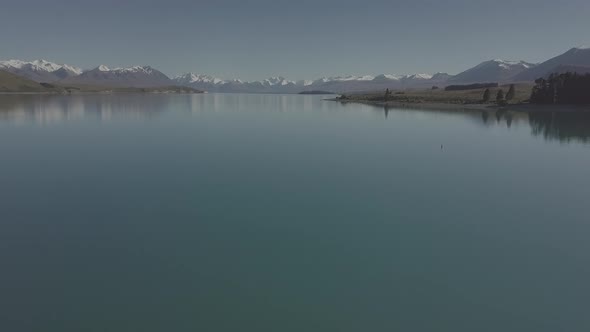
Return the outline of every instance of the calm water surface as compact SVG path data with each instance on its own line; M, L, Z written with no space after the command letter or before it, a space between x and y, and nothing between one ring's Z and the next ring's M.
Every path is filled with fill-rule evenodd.
M590 116L578 115L540 115L393 110L323 101L321 96L204 94L197 95L0 96L0 331L343 331L590 331Z

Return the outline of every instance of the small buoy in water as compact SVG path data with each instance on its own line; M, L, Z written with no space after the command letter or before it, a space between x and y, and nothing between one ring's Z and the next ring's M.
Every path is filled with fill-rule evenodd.
M443 145L441 143L441 149L443 149Z

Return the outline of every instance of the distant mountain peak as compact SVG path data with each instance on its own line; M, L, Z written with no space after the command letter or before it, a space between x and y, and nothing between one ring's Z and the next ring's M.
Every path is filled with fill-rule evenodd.
M205 83L219 84L225 82L224 80L214 77L210 75L202 74L197 74L190 72L188 72L174 77L173 80L181 84Z
M123 68L111 68L105 65L100 65L93 70L103 72L128 73L136 73L143 72L141 73L151 74L155 71L156 71L153 67L149 66L135 66Z
M520 60L516 61L512 60L496 59L485 61L469 69L464 71L449 79L450 82L463 84L470 83L493 82L508 82L515 76L527 70L536 66L536 64L531 63Z
M567 53L573 53L582 52L590 50L590 46L578 46L570 49Z
M350 75L344 75L346 76L341 76L323 77L315 81L321 81L325 82L334 81L371 81L375 79L375 76L367 75L362 76Z
M453 76L447 73L442 72L438 72L432 75L432 77L433 80L438 80L447 79Z
M423 73L419 73L417 74L413 74L404 76L404 79L409 80L415 79L422 80L428 80L432 79L433 75Z
M19 75L38 82L45 82L56 81L64 77L75 76L82 74L82 69L69 65L55 63L42 59L30 61L12 59L5 61L0 61L0 69Z
M273 86L281 86L293 84L293 85L297 83L296 82L287 80L283 77L281 76L277 76L279 77L271 77L260 82L264 85Z
M296 82L297 85L306 86L312 85L313 84L313 80L300 80Z
M373 80L376 81L385 81L390 80L397 81L401 79L401 76L397 75L387 74L381 74L376 76L375 76Z
M498 59L495 59L491 60L485 61L477 65L475 68L493 65L498 66L505 69L509 69L512 67L520 67L529 68L534 66L537 64L535 64L520 60L512 60Z
M175 83L164 74L150 66L135 66L124 68L111 68L105 65L101 65L91 70L86 71L77 76L65 78L62 82L73 84L80 84L97 85L123 87L152 87L173 85Z
M13 59L5 61L0 61L0 68L31 69L29 70L43 71L51 73L63 68L76 73L80 73L83 71L81 69L73 66L63 64L59 64L55 63L42 59L30 61L26 61L20 60Z
M532 81L541 77L544 77L554 72L558 72L568 68L573 71L579 71L575 68L579 68L583 72L587 71L583 68L590 67L590 48L586 47L574 47L566 52L550 59L514 77L514 81Z

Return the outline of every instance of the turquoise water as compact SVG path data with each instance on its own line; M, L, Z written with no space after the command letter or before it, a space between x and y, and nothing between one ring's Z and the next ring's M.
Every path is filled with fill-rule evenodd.
M460 112L410 111L322 101L322 96L209 94L190 95L0 96L0 331L575 331L590 331L590 203L590 117L581 115Z

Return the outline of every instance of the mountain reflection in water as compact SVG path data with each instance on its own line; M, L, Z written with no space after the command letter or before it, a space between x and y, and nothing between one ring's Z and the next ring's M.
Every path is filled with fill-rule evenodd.
M208 111L216 111L228 109L239 110L242 103L270 106L277 111L317 111L317 104L312 106L311 96L290 95L236 94L186 95L169 95L147 94L143 95L125 94L102 94L68 96L48 95L8 95L0 95L0 122L19 123L33 122L40 124L54 123L79 119L90 118L107 121L114 116L120 116L134 118L150 118L172 109L191 112ZM514 123L528 123L531 129L531 135L562 142L576 141L586 143L590 140L590 112L539 112L485 111L443 110L437 111L371 107L363 104L362 109L383 110L385 119L389 119L392 112L424 112L465 117L479 122L486 126L504 126L510 129ZM321 104L321 110L337 111L341 108L351 111L354 107L361 109L361 105L335 103L326 101Z

